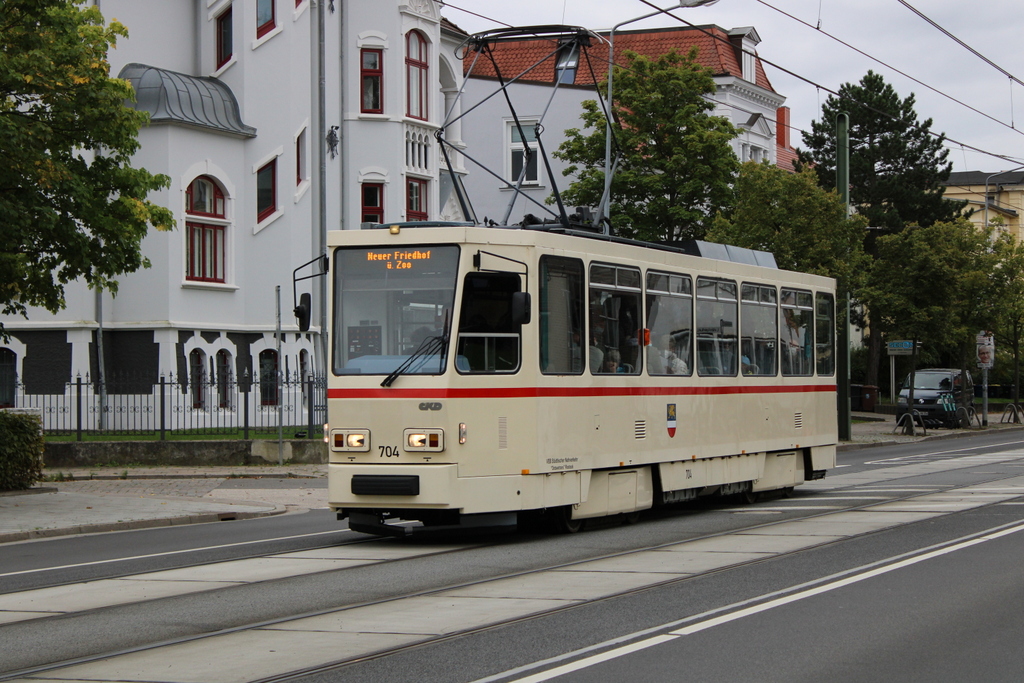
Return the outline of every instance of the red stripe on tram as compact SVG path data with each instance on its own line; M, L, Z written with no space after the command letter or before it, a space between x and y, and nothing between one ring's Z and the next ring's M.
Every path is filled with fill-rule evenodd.
M836 392L836 384L802 385L767 385L656 387L652 386L628 387L538 387L434 388L367 388L363 389L329 388L326 395L330 399L406 398L429 399L482 398L552 398L575 397L642 396L662 396L809 393Z

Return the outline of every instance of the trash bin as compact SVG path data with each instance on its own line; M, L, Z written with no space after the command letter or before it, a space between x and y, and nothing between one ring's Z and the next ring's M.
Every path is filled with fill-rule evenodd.
M862 411L863 399L863 385L855 384L850 384L850 411Z
M878 394L879 390L877 386L869 385L863 385L861 395L862 395L861 410L868 412L875 412L876 406L878 402Z

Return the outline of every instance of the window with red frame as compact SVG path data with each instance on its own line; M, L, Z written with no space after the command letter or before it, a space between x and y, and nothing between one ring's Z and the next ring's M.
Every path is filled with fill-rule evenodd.
M276 17L275 8L276 0L257 0L256 23L256 34L257 38L261 37L268 33L276 27Z
M231 58L233 54L232 13L232 9L230 5L216 19L216 66L218 69L225 65Z
M225 282L224 270L225 256L225 226L186 222L188 245L188 268L186 279L191 280L213 282Z
M362 49L360 53L361 75L361 113L383 113L382 92L383 69L382 64L382 49Z
M224 196L218 185L210 178L206 176L200 176L193 180L186 190L186 212L190 214L208 216L219 218L225 218L225 203Z
M190 280L212 282L225 282L225 225L210 223L201 219L225 219L225 203L224 196L218 185L209 177L201 176L192 181L186 190L186 248L187 254L186 279Z
M383 223L383 184L375 183L362 183L361 222L368 223Z
M257 175L257 222L263 221L277 211L276 200L276 158L258 170Z
M424 120L428 119L428 98L430 93L428 75L429 71L428 52L428 44L425 38L417 31L411 31L407 34L406 43L407 101L407 116Z
M407 202L406 221L423 221L427 220L427 181L419 179L409 178L407 181Z

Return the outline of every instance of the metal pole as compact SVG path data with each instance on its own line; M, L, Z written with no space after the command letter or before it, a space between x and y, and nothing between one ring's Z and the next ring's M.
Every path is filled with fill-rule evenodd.
M83 441L82 428L82 379L80 374L76 378L76 441Z
M243 407L243 440L249 441L249 433L250 399L251 393L250 373L248 368L244 368L244 376Z
M988 423L989 392L988 389L988 368L984 367L982 371L983 373L983 409L982 426L987 427ZM962 380L963 390L966 391L966 379Z
M837 329L837 381L838 439L848 441L852 439L852 428L850 390L850 300L848 291L837 292L839 300L837 308L843 312L843 318ZM849 216L850 207L849 184L849 116L845 113L838 113L836 123L836 159L837 191L845 206L845 217Z
M311 372L306 380L308 389L306 393L307 399L308 419L307 439L315 438L314 434L315 422L315 403L313 391L314 391L314 378Z
M275 287L276 301L276 332L275 330L277 368L273 380L275 383L275 395L277 403L278 425L278 466L283 465L283 404L281 374L281 305L280 292L281 288L279 284Z
M601 225L604 218L610 214L610 191L612 162L611 156L613 89L614 49L614 32L625 25L670 12L671 8L660 10L615 24L609 33L609 48L606 102L606 138L604 180L604 192L601 203L598 207L596 220ZM679 0L675 8L690 8L714 4L717 0ZM610 233L610 226L604 230L605 234Z
M318 154L318 239L316 254L323 256L327 254L327 194L326 190L327 174L326 69L326 19L325 10L326 0L318 0L317 5L317 73L318 143L316 147ZM319 313L320 329L319 342L316 347L319 356L317 365L321 372L326 372L328 353L327 312L327 278L321 276L319 284ZM342 163L341 201L343 226L344 224L344 211L347 204L345 193L344 163ZM341 96L341 111L344 112L344 83L339 89ZM342 1L341 5L343 13L348 3ZM344 133L343 127L339 132L339 137L343 139ZM342 28L341 35L345 34L347 27ZM343 73L338 77L344 79Z
M95 302L97 329L97 384L99 396L99 403L98 426L101 431L106 428L106 385L105 358L103 338L104 336L102 302L102 288L97 286L95 293Z
M166 440L166 381L165 376L161 373L160 380L160 440Z
M891 403L895 405L897 400L897 396L895 366L895 356L891 355L889 356L890 362L890 397Z

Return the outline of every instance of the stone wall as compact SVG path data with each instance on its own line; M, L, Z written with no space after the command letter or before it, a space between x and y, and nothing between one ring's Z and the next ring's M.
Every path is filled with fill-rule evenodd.
M169 441L47 442L45 446L44 467L54 467L130 466L228 466L276 464L278 460L278 442L274 440L225 440L221 441ZM320 439L288 440L283 443L283 462L315 464L328 462L327 445Z

